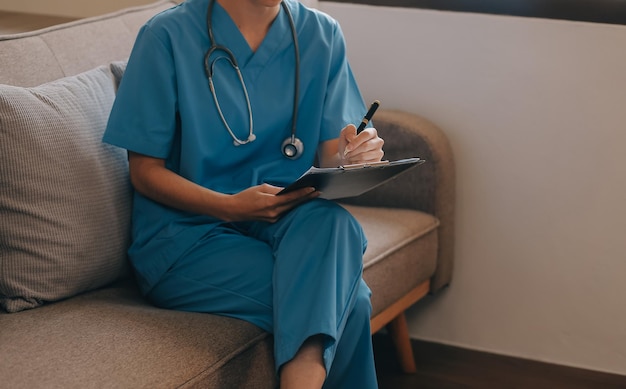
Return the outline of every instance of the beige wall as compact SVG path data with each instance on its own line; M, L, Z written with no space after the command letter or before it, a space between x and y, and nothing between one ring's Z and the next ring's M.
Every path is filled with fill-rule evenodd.
M458 170L458 216L455 278L450 288L440 295L429 299L409 312L410 328L413 337L528 358L626 374L626 281L626 166L623 162L626 147L626 26L621 26L526 18L366 6L320 2L320 8L339 19L346 35L351 63L367 101L380 98L383 107L403 109L423 114L441 126L451 138Z
M148 4L157 0L84 0L80 1L74 0L0 0L0 10L33 13L81 18L92 16L113 11L124 7Z

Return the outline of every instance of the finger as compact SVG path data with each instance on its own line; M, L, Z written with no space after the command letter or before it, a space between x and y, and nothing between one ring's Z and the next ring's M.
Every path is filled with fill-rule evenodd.
M350 163L354 163L373 162L381 160L384 155L383 147L384 142L381 138L375 138L361 144L358 148L354 150L347 156Z
M350 124L343 128L340 134L339 151L340 155L346 155L349 151L348 145L353 142L356 137L357 139L356 128L354 125Z
M289 203L284 204L280 207L283 207L285 212L303 203L311 200L320 196L322 192L318 191L314 191L304 196L296 199Z
M364 144L374 139L380 139L375 128L367 128L353 138L346 147L344 155L351 153L359 149Z
M348 161L349 164L357 164L371 162L377 162L382 160L385 152L381 149L374 149L372 150L350 154Z
M321 192L313 190L315 191L303 196L296 198L289 202L281 203L274 208L274 213L270 216L266 217L265 221L271 222L272 223L280 219L283 214L294 208L300 204L313 199L321 195ZM282 195L276 197L283 197Z
M341 131L341 136L345 138L348 142L352 141L357 135L356 131L356 127L352 124L348 124L348 125L344 127Z
M305 197L315 192L315 188L311 187L306 187L276 196L276 204L283 204L292 202Z
M352 165L359 164L376 163L382 160L384 154L381 152L369 152L371 153L366 153L360 154L357 156L351 157L349 161L348 160L348 164Z
M261 190L263 193L274 194L274 195L278 193L284 189L283 187L280 187L265 183L260 186Z

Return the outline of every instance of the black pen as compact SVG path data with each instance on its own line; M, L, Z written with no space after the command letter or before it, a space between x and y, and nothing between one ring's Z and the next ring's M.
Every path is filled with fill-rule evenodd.
M357 135L365 129L365 127L369 122L378 108L380 104L380 100L375 100L372 104L362 120L359 126L356 131Z

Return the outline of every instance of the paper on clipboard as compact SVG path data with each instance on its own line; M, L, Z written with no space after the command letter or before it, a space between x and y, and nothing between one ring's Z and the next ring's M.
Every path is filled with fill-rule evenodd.
M313 187L322 192L320 197L327 199L337 199L357 196L366 192L394 178L400 174L425 162L425 160L418 158L409 158L390 162L385 161L369 164L349 165L336 168L320 168L312 167L297 180L278 193L278 195L286 193L302 188L309 187Z

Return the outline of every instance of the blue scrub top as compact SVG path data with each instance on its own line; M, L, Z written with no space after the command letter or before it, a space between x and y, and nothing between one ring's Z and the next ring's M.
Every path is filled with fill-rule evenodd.
M295 180L314 163L319 143L336 138L346 124L359 122L366 109L346 57L345 41L338 23L327 15L307 8L295 0L285 0L294 18L300 49L300 85L297 136L304 144L304 153L298 160L289 160L282 155L281 144L290 135L294 94L295 62L294 46L288 16L282 8L260 47L253 52L227 12L216 2L213 9L212 22L216 44L226 46L235 54L250 97L256 141L237 147L220 118L208 85L203 59L209 47L206 20L208 0L188 0L157 15L140 30L119 88L104 137L105 142L145 155L165 159L167 168L204 187L223 193L234 194L254 185L266 183L282 186ZM134 199L131 248L129 254L144 293L148 292L172 263L220 221L208 216L191 214L162 205L136 193ZM249 129L248 111L241 85L235 71L226 60L217 60L213 77L219 102L228 124L239 139L247 139ZM219 52L211 56L212 60L223 54Z

